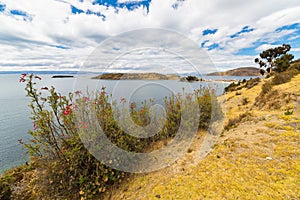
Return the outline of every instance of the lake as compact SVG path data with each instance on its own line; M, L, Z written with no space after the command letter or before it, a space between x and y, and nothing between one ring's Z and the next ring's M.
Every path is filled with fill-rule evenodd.
M131 101L140 102L144 100L154 99L156 103L161 103L164 97L173 93L177 94L182 92L184 87L184 92L191 92L195 89L199 89L200 86L204 87L208 87L216 89L218 95L222 94L228 83L216 82L196 82L190 83L186 82L163 80L165 81L120 80L122 81L109 80L100 80L90 79L95 75L81 75L74 78L55 79L51 78L52 75L42 74L42 80L37 83L37 88L54 86L61 94L65 95L76 90L87 91L87 89L90 91L98 90L105 86L107 92L112 94L114 100L119 101L121 97ZM33 129L33 125L30 119L30 110L28 106L29 100L24 89L25 85L24 83L19 83L19 75L15 74L0 74L0 87L1 91L0 100L0 173L9 168L22 164L28 161L28 157L25 153L25 151L19 143L18 139L28 140L31 136L26 132L30 129ZM237 77L211 77L208 79L237 79ZM248 79L251 77L238 77L238 79Z

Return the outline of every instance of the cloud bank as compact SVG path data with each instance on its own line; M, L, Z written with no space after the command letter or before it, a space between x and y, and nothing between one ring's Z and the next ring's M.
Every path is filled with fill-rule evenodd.
M88 0L72 0L68 1L58 0L34 0L20 1L0 0L0 71L29 70L80 70L88 57L98 46L110 37L129 31L146 28L160 28L174 31L190 39L197 45L204 50L218 70L247 66L255 66L253 60L259 52L273 46L288 43L292 45L292 52L296 57L300 58L300 2L296 0L283 1L275 0L260 1L256 0L245 2L234 0L225 1L179 0L156 0L148 1L136 0L100 1ZM139 56L137 51L118 60L118 65L110 67L112 71L137 69L146 61ZM146 57L149 63L153 62L153 72L156 71L160 60L162 65L166 63L166 54L156 50ZM187 73L191 69L186 69L182 62L178 62L176 67ZM116 45L109 50L112 55L124 46ZM134 44L134 37L128 40L128 45ZM207 65L207 70L216 70ZM151 65L147 65L151 71ZM166 38L158 35L157 37Z

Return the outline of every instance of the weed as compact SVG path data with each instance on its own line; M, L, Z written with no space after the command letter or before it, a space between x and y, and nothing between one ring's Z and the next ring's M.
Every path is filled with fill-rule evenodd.
M291 112L289 109L285 111L284 114L284 115L288 115L286 116L291 115L293 114L293 109Z
M246 105L250 102L249 99L250 98L245 97L247 98L243 97L242 99L242 103L241 101L242 105Z

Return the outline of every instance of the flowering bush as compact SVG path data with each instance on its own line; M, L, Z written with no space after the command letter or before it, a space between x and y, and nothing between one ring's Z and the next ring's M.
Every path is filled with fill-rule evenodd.
M150 124L151 114L151 106L153 106L153 101L143 103L139 106L133 101L128 108L125 106L126 100L122 98L120 101L122 106L121 107L115 102L111 102L111 96L105 92L104 87L99 91L88 97L83 95L80 91L65 96L57 93L54 87L43 87L37 90L35 82L42 79L35 75L22 74L20 81L26 83L27 96L31 99L30 106L32 115L31 117L34 127L29 132L33 139L26 143L19 141L27 148L30 155L39 162L40 167L44 169L44 173L36 180L41 197L46 194L46 198L56 198L60 196L77 198L78 197L92 198L104 192L108 186L120 181L128 174L111 168L96 159L87 151L82 142L80 136L82 130L88 129L91 124L88 120L82 120L87 113L91 113L95 118L110 141L126 151L144 152L150 149L152 144L160 140L171 138L175 136L182 121L182 111L192 116L193 113L191 105L199 105L200 112L200 117L199 124L189 124L189 126L195 126L202 129L207 129L212 120L217 119L217 115L213 115L213 109L218 107L214 93L202 88L193 94L175 95L165 98L165 121L161 120L160 116L156 117L154 125L162 128L156 134L146 138L140 138L129 135L121 128L119 123L123 123L128 124L128 120L132 120L137 125L144 127ZM125 128L130 131L135 131L134 126L129 126ZM80 115L84 116L81 118L76 118L75 113ZM193 121L188 121L185 123L193 123ZM131 113L125 116L124 113ZM149 129L156 129L150 126Z

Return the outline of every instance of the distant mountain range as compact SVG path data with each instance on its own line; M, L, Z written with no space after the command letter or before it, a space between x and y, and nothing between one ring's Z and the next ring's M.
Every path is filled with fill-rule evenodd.
M222 72L215 72L207 74L207 76L260 76L260 70L259 68L251 67L241 67L243 68L239 68L226 71Z

